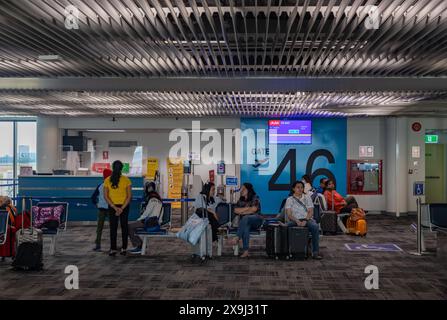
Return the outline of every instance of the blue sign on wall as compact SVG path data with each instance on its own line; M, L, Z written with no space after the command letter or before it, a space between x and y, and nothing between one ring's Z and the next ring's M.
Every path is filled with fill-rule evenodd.
M229 186L236 186L238 185L238 181L237 177L233 176L226 176L226 185Z
M269 162L274 161L274 147L268 144L268 119L241 119L241 130L253 129L256 133L258 129L266 129L265 142L258 145L259 139L255 144L252 137L242 136L241 147L242 162L241 167L241 183L248 182L252 183L261 200L262 213L278 213L282 200L288 196L291 184L297 180L301 180L302 175L307 174L311 177L313 186L318 187L320 178L326 177L335 180L337 190L341 195L346 195L347 129L346 118L318 118L312 119L312 144L308 145L296 144L276 144L276 160L275 167L266 174ZM254 157L254 163L247 163L249 157Z
M413 195L416 196L420 196L424 195L424 182L414 182L413 191Z

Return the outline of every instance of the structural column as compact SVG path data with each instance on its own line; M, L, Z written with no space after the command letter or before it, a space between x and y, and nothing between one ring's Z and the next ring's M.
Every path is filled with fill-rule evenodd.
M408 211L408 154L408 119L404 117L400 117L396 118L386 118L386 135L387 139L386 160L386 170L387 174L385 178L386 188L387 192L386 197L386 212L393 213L398 217L403 213L407 213Z
M57 169L58 167L59 139L59 133L58 120L57 118L43 117L38 117L37 122L37 132L36 136L37 148L37 172L42 173L50 173L53 169Z

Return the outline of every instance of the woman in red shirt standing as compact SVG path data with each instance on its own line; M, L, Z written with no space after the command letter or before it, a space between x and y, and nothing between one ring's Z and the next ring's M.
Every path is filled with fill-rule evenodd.
M335 189L335 183L331 180L326 181L326 185L324 194L329 210L334 210L337 214L342 213L350 213L353 208L358 208L358 204L355 198L351 196L345 198L338 193Z

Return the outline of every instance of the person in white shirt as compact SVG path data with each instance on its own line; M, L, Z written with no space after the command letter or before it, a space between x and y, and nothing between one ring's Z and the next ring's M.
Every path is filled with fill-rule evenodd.
M146 218L154 216L158 216L159 224L161 225L163 217L162 216L162 200L160 196L155 189L156 187L154 182L151 182L145 185L145 199L141 216L135 221L128 224L129 236L130 239L134 248L128 251L132 254L141 254L142 246L142 241L140 237L135 234L136 228L144 228Z
M311 183L311 179L310 178L307 174L302 176L302 181L304 185L304 193L307 195L312 196L314 189Z
M218 217L216 210L217 205L223 200L219 197L215 197L215 184L211 182L207 182L203 187L201 192L196 196L194 204L195 213L200 217L203 217L204 210L206 210L208 219L212 229L212 234L213 242L218 240L218 234L217 236L219 226Z
M287 198L285 206L285 211L289 222L286 224L290 227L298 226L301 227L307 227L312 236L312 254L313 258L318 260L322 259L319 253L319 225L312 219L313 215L313 208L314 206L310 196L304 193L304 183L301 181L296 181L292 186L292 190L293 194Z

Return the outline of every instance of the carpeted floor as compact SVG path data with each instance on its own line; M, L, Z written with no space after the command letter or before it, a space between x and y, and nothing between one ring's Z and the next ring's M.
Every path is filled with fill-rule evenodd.
M92 252L95 227L72 227L59 239L57 255L53 256L44 255L45 271L27 273L11 271L9 260L0 263L0 298L5 299L416 299L447 299L447 266L434 256L417 257L407 253L416 247L415 235L409 227L414 218L405 217L398 219L382 215L368 216L369 234L364 238L342 235L322 237L321 244L324 261L276 261L266 258L263 240L252 241L252 257L247 260L232 256L231 246L226 242L223 255L201 265L190 260L191 247L179 239L151 239L148 256L110 257L104 253ZM394 243L402 248L403 252L349 252L343 244L354 243ZM79 290L66 290L64 285L65 277L64 270L67 265L76 265L79 269ZM366 290L364 284L365 275L364 270L367 265L376 265L379 270L379 290ZM108 229L103 234L104 249L108 249ZM432 235L427 243L433 247L437 247ZM48 252L47 242L44 253Z

